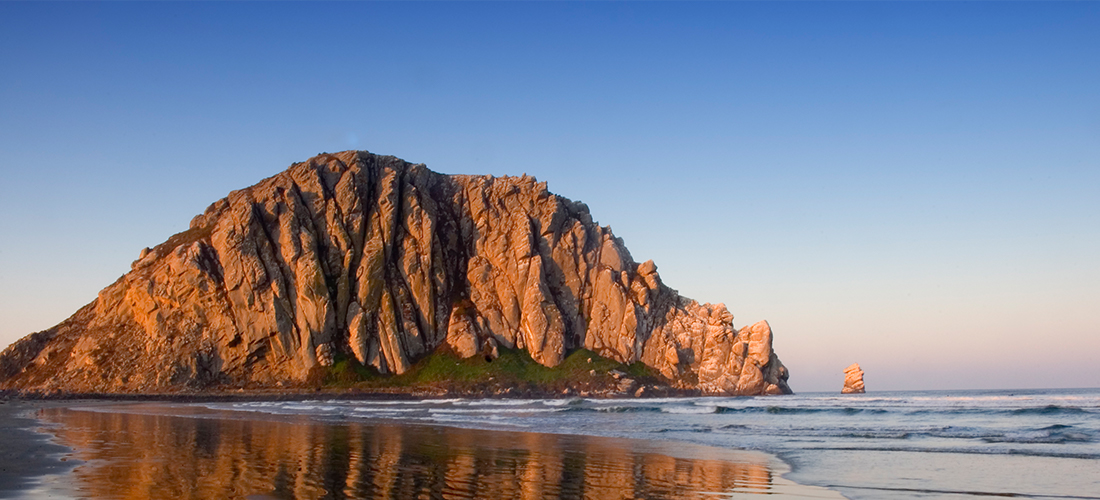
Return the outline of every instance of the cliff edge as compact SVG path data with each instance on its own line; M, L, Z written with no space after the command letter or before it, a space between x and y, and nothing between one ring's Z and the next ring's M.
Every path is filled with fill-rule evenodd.
M584 348L624 364L642 362L677 387L707 394L744 395L789 393L788 373L772 349L772 332L765 321L735 331L732 314L721 304L699 304L663 284L653 261L636 264L620 239L593 221L586 205L553 194L533 178L440 174L393 157L350 151L317 156L213 203L183 231L155 248L143 250L131 271L100 292L97 299L54 328L29 335L0 353L0 388L42 392L131 393L147 394L231 388L281 387L303 382L340 359L351 359L379 375L401 374L430 353L446 349L462 358L481 356L490 361L503 349L525 350L535 362L554 368L573 350Z

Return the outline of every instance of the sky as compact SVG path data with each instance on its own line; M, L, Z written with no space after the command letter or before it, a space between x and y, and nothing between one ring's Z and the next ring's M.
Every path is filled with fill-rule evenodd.
M840 390L845 366L859 361L869 390L1100 387L1100 2L1044 2L358 3L0 3L0 347L61 322L127 271L141 249L167 240L212 202L321 152L361 149L426 164L436 172L535 176L557 194L587 203L596 219L624 239L636 262L654 259L666 284L701 302L726 303L738 327L768 319L795 392Z

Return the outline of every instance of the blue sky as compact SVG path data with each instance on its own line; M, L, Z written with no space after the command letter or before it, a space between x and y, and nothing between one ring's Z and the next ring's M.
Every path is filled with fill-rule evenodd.
M1100 387L1100 3L1055 2L719 3L4 3L0 9L0 345L60 322L125 272L139 251L181 230L212 201L319 152L359 149L402 157L442 172L537 176L556 193L588 203L596 219L623 237L637 260L655 259L667 284L698 300L727 303L739 326L768 318L795 391L837 390L848 363L862 363L870 389Z

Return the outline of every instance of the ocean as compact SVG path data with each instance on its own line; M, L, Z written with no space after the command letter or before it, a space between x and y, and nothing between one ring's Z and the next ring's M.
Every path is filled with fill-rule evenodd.
M316 449L327 447L346 448L339 437L360 427L370 427L378 437L356 438L363 443L396 435L404 436L398 455L415 457L386 462L415 471L426 471L427 477L450 477L454 470L425 470L424 462L458 463L464 460L443 452L454 441L493 450L472 452L468 462L495 464L485 474L506 472L497 483L522 482L533 463L544 471L538 497L614 498L723 498L764 492L792 498L828 498L835 492L852 499L939 498L973 499L990 497L1100 499L1100 390L1094 389L877 392L859 395L815 393L772 397L632 399L513 399L335 400L202 403L118 403L89 405L82 414L99 416L100 421L72 420L80 406L40 411L39 418L57 425L53 432L86 463L107 463L125 454L111 440L124 440L125 433L178 433L166 422L206 422L179 434L132 445L141 452L122 460L131 469L142 460L164 460L150 456L157 442L198 443L170 460L187 461L189 455L234 455L303 430L272 430L261 439L248 421L280 422L329 429L300 448L305 455L328 457L318 460L371 476L354 489L341 471L341 495L278 495L253 498L340 498L362 496L401 498L372 489L383 466L354 464L388 452L374 445L356 445L337 460ZM631 488L594 495L583 493L608 480L563 479L583 476L598 467L622 470ZM260 472L303 461L292 453L273 451L263 454ZM443 481L433 498L491 498L484 495L458 495L454 485ZM332 493L331 476L299 480ZM210 429L211 421L231 421L246 427ZM747 450L748 455L715 455L705 450ZM250 436L248 441L223 446L230 434ZM225 460L222 466L248 469L242 458ZM278 494L273 478L256 483ZM673 486L683 481L697 481L692 488L678 490ZM743 464L731 469L712 465L724 461ZM786 481L818 488L793 490ZM152 416L163 420L145 422L125 420ZM673 457L667 466L654 456ZM627 442L624 451L606 451ZM117 477L119 473L102 471L103 477ZM217 468L217 461L196 468Z

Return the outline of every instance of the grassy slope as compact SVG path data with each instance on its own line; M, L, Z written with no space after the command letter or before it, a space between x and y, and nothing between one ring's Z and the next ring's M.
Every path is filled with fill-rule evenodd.
M425 389L442 389L450 392L489 393L505 390L561 393L565 390L599 390L613 385L617 382L610 372L615 369L643 384L668 384L666 380L642 363L627 365L600 356L594 352L583 349L574 350L558 367L549 368L534 361L525 350L501 349L499 358L489 361L480 355L464 359L442 349L421 360L403 375L383 376L361 365L354 359L340 359L324 373L322 384L327 387L366 390L392 388Z

